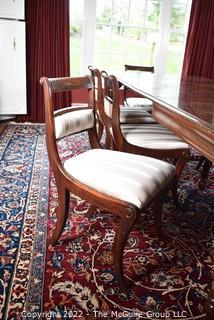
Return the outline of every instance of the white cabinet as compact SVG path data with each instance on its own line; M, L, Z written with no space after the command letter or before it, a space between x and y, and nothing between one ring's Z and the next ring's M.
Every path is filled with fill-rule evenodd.
M17 19L24 20L25 16L24 4L24 0L0 0L0 17L3 18Z
M26 114L27 107L26 100L26 64L25 41L25 22L20 20L25 20L25 0L0 0L0 120L5 118L5 116L11 115Z
M0 19L0 115L26 114L26 65L25 42L25 22L21 21L12 20ZM0 0L0 2L8 2Z

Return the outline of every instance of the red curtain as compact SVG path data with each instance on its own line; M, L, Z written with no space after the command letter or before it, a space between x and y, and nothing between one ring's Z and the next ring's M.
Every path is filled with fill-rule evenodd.
M26 45L27 67L27 102L28 108L27 115L18 117L18 121L44 122L43 92L39 81L42 76L52 77L69 76L70 72L69 59L69 0L26 0ZM58 99L59 106L62 101L62 97Z
M190 75L204 77L214 79L214 0L192 0L192 6L191 10L189 27L183 65L182 76L183 79Z

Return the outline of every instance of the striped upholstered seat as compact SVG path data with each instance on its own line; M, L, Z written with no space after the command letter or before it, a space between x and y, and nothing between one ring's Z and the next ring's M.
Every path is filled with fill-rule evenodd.
M175 149L188 149L188 145L176 135L169 130L165 127L159 124L146 124L142 125L142 124L127 125L123 124L125 125L121 125L121 129L124 139L130 144L145 148L170 150Z
M175 167L169 163L149 157L145 157L137 155L109 150L93 149L65 161L64 166L67 173L82 183L97 191L112 197L131 203L140 209L146 205L160 190L160 189L165 187L168 182L175 174Z
M124 102L124 103L127 108L134 109L141 109L150 113L152 113L152 106L153 102L150 100L146 98L138 97L128 97Z
M151 114L144 109L136 108L121 107L120 112L120 123L123 124L134 124L136 123L145 124L147 123L154 124L156 123L155 119L151 116Z

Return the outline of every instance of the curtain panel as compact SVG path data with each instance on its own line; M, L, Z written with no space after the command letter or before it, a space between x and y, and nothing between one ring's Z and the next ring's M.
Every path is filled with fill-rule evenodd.
M214 0L192 0L192 5L191 9L189 26L185 51L182 74L182 78L184 79L188 76L192 75L195 76L199 76L214 79Z
M39 81L42 76L53 77L62 77L69 76L70 72L69 57L69 0L26 0L26 37L27 81L27 101L28 111L27 115L18 117L18 121L44 122L44 108L42 88ZM58 96L57 101L59 108L65 98L69 105L69 97Z

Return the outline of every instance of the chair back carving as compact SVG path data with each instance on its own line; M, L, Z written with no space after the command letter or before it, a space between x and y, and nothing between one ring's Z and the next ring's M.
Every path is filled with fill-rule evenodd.
M119 84L117 78L113 75L109 75L102 73L102 75L104 86L104 110L105 114L108 119L108 125L109 131L111 135L111 139L114 146L114 149L118 149L119 150L123 148L123 142L121 129L120 124L120 113L119 90Z
M112 140L111 135L109 129L111 126L112 121L111 117L111 113L109 114L110 111L106 107L106 103L104 103L105 87L104 83L105 79L104 78L108 76L107 72L103 70L102 72L98 69L91 66L87 66L90 71L92 77L95 89L95 103L96 111L99 121L101 125L97 128L99 129L97 130L101 132L98 135L100 140L103 133L103 130L99 130L102 125L102 128L105 128L105 146L107 149L111 148Z

